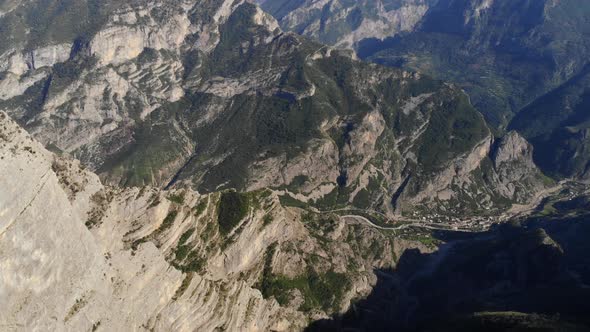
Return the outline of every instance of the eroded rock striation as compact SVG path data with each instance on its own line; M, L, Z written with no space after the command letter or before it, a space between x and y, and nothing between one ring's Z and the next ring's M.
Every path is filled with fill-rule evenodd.
M49 21L45 31L62 31L61 35L36 33L16 39L0 54L0 86L7 88L0 93L0 107L50 150L74 156L109 184L125 186L190 187L204 193L229 188L245 191L271 187L324 210L342 206L376 209L388 215L434 210L448 214L469 214L485 208L496 212L533 195L537 186L520 186L527 189L517 195L492 173L504 171L489 166L492 135L485 122L459 88L421 75L361 62L347 53L280 30L276 20L252 3L240 1L172 1L164 4L146 0L132 3L108 3L96 10L90 1L59 14L70 18L83 14L97 14L76 32ZM20 4L0 18L5 23L22 13L36 10L37 2ZM13 26L15 30L36 26L34 21ZM378 8L396 10L383 3Z
M0 242L1 258L0 303L4 309L0 315L0 325L9 330L89 330L93 329L116 330L148 329L190 331L213 331L221 328L234 331L301 330L310 320L347 309L351 300L369 293L376 280L373 268L391 268L406 248L421 248L425 253L433 250L419 243L399 239L363 224L346 223L329 214L322 215L283 206L273 191L265 190L244 194L228 191L202 195L190 190L164 191L148 187L119 189L102 185L97 176L80 166L78 161L54 155L46 150L4 113L0 113L0 171L5 175L0 180Z
M412 31L428 10L437 1L427 0L406 0L400 1L390 0L368 1L316 0L308 0L296 2L282 0L278 1L265 0L258 0L262 7L274 16L285 30L294 31L300 34L311 37L320 41L337 47L354 49L361 40L368 39L384 39L405 32Z

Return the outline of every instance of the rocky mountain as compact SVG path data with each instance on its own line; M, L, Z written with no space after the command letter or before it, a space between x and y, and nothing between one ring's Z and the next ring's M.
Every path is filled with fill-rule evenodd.
M456 83L468 93L475 107L482 113L496 135L503 136L507 130L516 129L535 145L535 160L546 172L559 178L575 176L585 178L587 153L584 132L584 114L571 108L584 108L582 92L571 92L574 83L578 90L584 89L583 77L587 75L587 60L590 53L590 20L590 7L585 3L573 0L554 1L447 0L424 3L426 10L419 15L400 11L401 20L413 21L412 25L402 31L389 31L384 35L377 29L368 29L376 35L367 34L359 40L351 29L335 28L331 30L332 22L344 22L343 18L364 6L358 1L345 5L338 1L327 1L324 5L320 21L303 30L305 19L312 19L320 1L274 1L270 4L284 4L277 9L268 3L264 4L279 20L284 28L299 32L331 44L354 49L361 58L394 67L398 67L427 74L433 77ZM371 23L370 10L359 9L364 15L361 21ZM328 31L337 36L330 39L323 36L322 31ZM396 2L402 9L413 2ZM565 95L573 97L573 102L565 100ZM580 115L570 117L573 112ZM380 8L388 8L384 3ZM340 42L350 40L354 43Z
M382 10L370 10L360 3L340 1L270 1L264 4L279 20L284 28L311 36L328 43L355 49L359 56L382 64L419 71L441 79L457 83L465 89L471 97L476 108L482 112L493 127L505 128L512 116L529 103L578 74L586 65L590 47L588 43L590 7L575 0L553 1L457 0L439 1L388 1L370 2ZM383 12L392 7L389 12L397 18L384 21L406 23L404 28L382 30L375 28L361 29L358 34L352 29L331 27L343 25L346 18L360 12L358 21L362 21L366 26L376 25L376 17L387 17ZM305 24L306 20L312 20L318 7L323 8L322 15L313 23ZM279 10L267 3L279 5ZM324 34L335 36L328 39Z
M515 114L532 101L575 76L586 66L590 47L588 40L590 33L590 7L585 3L573 0L555 1L454 0L450 1L440 1L427 12L413 32L383 41L368 41L357 49L359 54L374 61L416 70L459 84L467 91L476 107L494 127L504 128Z
M289 331L332 327L330 316L351 315L346 324L374 328L436 323L439 328L452 323L438 324L437 316L478 300L466 310L501 308L526 312L512 314L506 322L497 323L505 314L487 314L489 322L476 316L470 324L512 326L521 322L540 328L573 327L583 332L584 313L587 309L587 249L585 216L571 221L531 221L530 229L505 227L485 233L426 232L417 228L400 232L375 227L358 219L286 206L274 190L239 193L231 190L202 195L189 189L162 190L150 187L121 188L104 186L96 175L81 166L79 162L47 151L9 117L0 112L0 172L11 175L0 177L0 230L0 305L0 326L9 331L34 330L82 330L105 331L119 330L196 331ZM572 211L588 204L587 200L553 202L554 207ZM544 316L563 312L564 318ZM390 320L403 314L410 319ZM531 309L542 315L526 315ZM516 144L512 139L502 145Z
M520 132L537 147L535 158L536 163L555 176L589 179L590 175L590 147L589 143L590 115L588 111L590 104L590 67L586 69L559 87L536 100L521 111L510 124L511 128Z
M586 314L590 309L586 300L588 293L588 276L585 237L588 231L588 213L578 210L579 216L534 218L502 225L488 232L476 234L463 234L439 233L436 237L453 240L444 245L436 253L424 254L410 250L405 252L394 271L382 271L372 294L356 304L354 308L331 319L314 322L306 331L340 331L344 330L367 331L466 331L587 331L589 322Z
M529 153L505 153L517 159L495 162L496 142L482 117L474 110L465 94L457 87L421 75L361 62L349 54L282 31L275 20L255 5L237 0L156 3L148 0L129 3L116 2L98 6L93 2L54 3L41 12L39 2L11 2L0 18L3 27L9 28L0 59L2 93L0 107L50 150L74 156L108 183L125 186L150 185L169 188L188 186L204 193L227 188L249 191L270 187L283 190L289 197L324 210L344 206L376 210L387 215L438 213L460 216L487 211L495 215L514 203L526 202L547 184L543 175L533 167L526 173L497 168L529 163ZM77 29L65 29L61 24L85 15L93 19L78 21ZM519 145L502 145L505 149L530 150L526 142Z
M376 280L373 267L391 268L404 250L414 247L428 253L432 248L359 223L344 223L332 214L319 214L282 205L274 192L266 190L249 193L226 191L203 195L190 190L165 191L149 187L121 189L102 185L97 176L82 167L78 161L57 156L46 150L4 113L0 113L0 172L12 175L0 177L0 266L3 272L0 278L0 303L4 309L0 315L0 325L5 330L140 330L215 331L219 330L288 331L302 329L311 320L347 309L351 299L367 295Z
M385 0L371 1L367 0L359 1L331 0L303 0L299 1L285 0L258 0L262 8L276 18L283 29L313 38L327 44L342 48L355 48L360 41L370 38L383 39L394 36L399 33L413 30L428 10L437 1L433 0Z
M586 121L586 75L570 76L581 68L585 16L571 16L577 30L560 45L551 43L563 34L559 23L573 8L568 0L510 5L503 0L259 1L278 21L251 0L98 1L94 0L10 0L0 2L0 273L0 330L296 331L315 328L370 327L413 329L432 326L456 313L468 315L469 322L487 322L489 310L496 324L499 310L516 310L507 320L547 326L584 323L588 278L584 221L589 204L587 187L578 183L554 182L537 169L536 163L558 176L587 176ZM481 113L475 109L485 98L468 89L469 75L453 84L441 81L440 68L425 73L360 61L354 51L375 61L415 69L411 61L397 59L387 52L412 49L411 36L433 34L463 36L443 46L485 50L484 54L464 53L465 59L496 59L507 42L524 49L510 61L523 61L534 55L555 64L506 83L511 88L533 77L542 83L530 96L544 95L520 112L509 128L500 135L492 108ZM530 212L538 219L523 221L522 227L493 225ZM508 13L510 31L499 30L494 17ZM547 155L547 144L571 148L564 154ZM561 55L563 47L576 51L580 58ZM574 311L559 296L575 299Z
M587 19L590 13L590 7L576 0L560 1L442 1L425 16L418 29L406 36L391 39L381 44L368 42L361 52L375 61L416 69L437 77L456 82L466 89L475 105L492 125L502 128L506 126L511 117L532 101L573 77L586 65L590 47L587 37L590 32L590 24Z

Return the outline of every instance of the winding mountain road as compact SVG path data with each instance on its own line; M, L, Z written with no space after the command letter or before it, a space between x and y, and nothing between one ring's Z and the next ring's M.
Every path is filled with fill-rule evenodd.
M439 227L421 223L402 224L402 225L391 227L386 227L375 224L365 217L358 215L345 215L339 217L345 221L348 219L352 219L357 221L359 220L369 225L374 228L382 230L390 230L395 231L413 227L428 229L433 230L439 230L465 232L475 232L474 230L458 229L457 230L444 227Z

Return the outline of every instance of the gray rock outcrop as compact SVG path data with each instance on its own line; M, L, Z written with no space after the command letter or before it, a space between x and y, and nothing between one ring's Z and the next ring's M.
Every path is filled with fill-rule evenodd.
M318 224L310 224L309 217L302 217L302 210L282 207L276 197L270 190L249 194L252 204L245 218L228 235L218 232L217 218L220 193L203 195L187 190L162 191L148 187L120 189L103 186L96 175L81 167L78 161L56 156L46 150L4 113L0 113L0 172L11 175L0 177L0 266L0 304L4 309L0 314L0 326L7 331L36 330L97 330L214 331L221 328L231 331L298 331L313 317L325 317L325 307L299 312L298 307L308 300L300 293L281 305L272 297L263 296L259 289L262 276L270 277L264 268L270 262L271 273L297 279L311 268L319 273L338 273L349 282L342 296L333 305L335 311L345 310L353 297L367 295L376 279L372 268L392 266L395 262L394 252L399 255L405 248L418 246L426 250L422 245L393 238L365 225L350 225L327 219ZM348 268L354 262L356 269Z

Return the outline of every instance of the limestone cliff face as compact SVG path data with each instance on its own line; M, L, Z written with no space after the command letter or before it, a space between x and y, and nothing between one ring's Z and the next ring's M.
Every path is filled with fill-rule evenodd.
M189 186L202 192L213 192L222 189L255 190L268 187L287 191L305 202L323 206L346 205L380 210L387 214L464 196L474 196L481 189L482 175L475 174L487 158L491 138L488 127L459 88L420 75L360 62L348 52L317 44L293 34L281 32L276 20L256 6L243 1L157 2L147 0L134 3L109 4L100 14L101 19L71 38L24 39L0 55L0 106L47 148L73 156L111 185L168 187ZM377 4L378 13L403 10L387 2ZM513 201L513 191L502 189L500 196ZM19 10L32 10L24 2ZM490 198L486 206L496 206ZM489 190L498 192L491 183ZM462 208L457 214L469 212Z
M0 170L10 177L2 177L2 190L0 200L1 225L0 246L3 253L0 263L3 272L0 290L2 305L5 309L0 316L1 325L10 330L88 330L99 327L106 330L129 330L143 328L162 330L213 330L220 325L232 330L265 330L282 324L278 306L262 299L260 293L241 282L229 283L191 274L187 275L172 267L166 259L166 251L158 249L152 242L147 242L132 252L125 243L129 233L142 224L164 219L169 204L165 202L149 209L152 196L159 193L149 189L143 194L138 189L118 190L103 187L96 176L80 168L79 163L61 160L46 151L20 128L1 113L2 140Z
M309 320L348 308L351 299L368 294L376 279L373 269L391 267L406 248L418 247L425 251L430 250L419 244L397 239L363 224L350 224L328 215L321 216L282 206L274 193L268 190L238 195L249 204L244 216L229 228L220 223L219 213L233 206L223 203L225 193L202 195L189 190L163 191L147 187L120 189L103 186L96 175L81 167L78 161L59 157L47 151L4 113L0 113L0 172L11 175L0 177L0 266L3 272L0 278L0 303L4 309L0 315L0 325L9 330L122 330L149 329L159 331L214 331L221 328L232 331L290 331L302 329ZM310 272L339 295L330 299L320 298L314 293L304 293L305 288L290 288L273 280L305 280Z
M98 169L104 161L104 156L119 150L130 141L129 129L139 119L143 119L162 104L179 100L184 94L182 78L185 74L180 54L188 36L197 37L196 48L207 52L220 40L218 28L241 2L227 1L217 4L198 4L180 1L163 4L146 1L132 5L120 4L108 12L99 30L86 41L72 40L68 43L43 45L51 41L42 41L40 46L28 51L25 44L14 43L11 49L0 55L0 86L4 88L0 94L0 99L6 101L2 109L18 119L44 144L54 146L65 152L79 155L91 169ZM40 94L41 105L31 105L28 100L13 102L26 93ZM211 11L204 14L213 16L200 17L198 10ZM23 7L27 8L28 4L22 3L16 7ZM188 20L191 14L194 22Z
M419 22L434 1L426 0L413 0L393 1L389 0L369 1L357 1L351 2L347 1L309 0L299 2L294 5L284 1L266 1L258 0L263 8L271 13L278 19L280 24L285 30L294 31L307 36L312 37L324 43L344 48L354 48L360 40L373 38L382 39L394 36L402 32L411 31Z
M64 43L40 47L28 52L16 49L12 49L2 55L2 64L0 68L4 71L8 71L17 75L22 75L28 71L45 67L51 67L56 64L64 62L69 59L73 45L68 43Z
M495 140L491 136L482 141L472 152L463 156L427 184L426 188L421 190L418 195L411 197L416 203L421 202L436 209L440 208L444 211L456 209L461 206L472 206L467 209L486 210L490 213L497 213L497 208L509 202L520 204L528 203L540 191L552 185L552 180L546 177L533 162L533 147L516 132L510 132L503 137ZM440 202L437 204L427 203L434 198Z
M96 35L89 44L89 53L97 57L100 65L119 64L135 58L141 54L145 48L157 50L164 49L175 49L181 46L190 31L191 24L186 15L182 12L162 18L155 18L150 15L150 11L158 11L158 5L152 5L153 7L128 12L118 13L112 17L112 23Z
M494 163L494 168L498 176L498 182L502 185L498 188L503 191L507 197L511 197L516 201L520 203L527 202L532 194L542 189L545 183L550 180L541 173L533 161L533 146L529 143L521 136L517 132L511 131L498 141L492 155L492 159Z
M276 184L290 184L298 177L305 176L307 180L300 189L305 192L309 192L317 189L330 180L336 179L339 175L338 168L338 149L335 143L331 140L324 140L315 140L309 143L309 146L305 152L293 159L288 160L286 153L280 156L271 158L261 155L261 160L253 164L251 172L251 182L248 186L248 189L253 190L269 187L276 186Z

